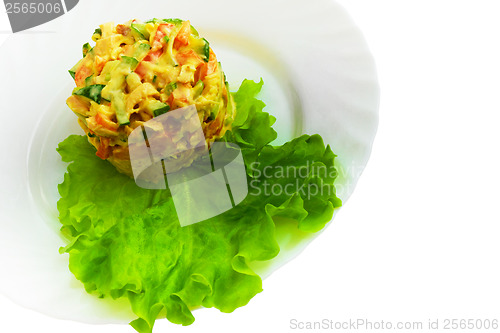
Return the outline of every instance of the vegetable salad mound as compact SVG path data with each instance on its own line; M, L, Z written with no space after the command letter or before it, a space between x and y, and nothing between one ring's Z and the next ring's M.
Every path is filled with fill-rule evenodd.
M79 124L88 136L88 140L97 150L97 156L110 162L122 173L132 176L128 145L128 135L136 128L153 118L172 110L190 105L196 106L206 140L213 141L222 137L231 126L235 115L234 106L222 68L210 46L208 41L200 36L190 22L177 19L154 19L145 23L134 20L116 26L112 23L102 24L93 34L94 47L87 43L83 47L83 58L69 71L76 83L73 93L67 100L67 104L78 116ZM192 163L192 159L184 162Z
M201 307L218 309L223 312L230 312L245 305L262 290L262 280L251 263L271 261L280 253L279 240L300 237L319 231L331 220L334 212L342 203L336 195L334 183L337 176L334 153L319 135L302 135L280 146L271 145L278 135L272 126L276 119L264 110L266 104L257 98L264 84L245 79L236 92L230 92L220 65L206 40L200 37L188 21L155 19L144 24L134 20L122 25L104 24L92 35L96 46L84 45L84 57L70 71L77 86L66 102L77 115L86 135L71 135L59 144L57 149L63 161L69 163L63 181L58 187L60 198L57 204L62 233L68 240L60 252L69 254L69 270L84 286L87 292L102 298L126 298L136 316L129 324L140 333L151 333L158 316L164 316L174 324L191 325L195 319L192 310ZM230 143L240 148L246 171L248 194L239 204L221 214L197 223L181 227L170 190L151 190L139 187L132 178L127 139L130 133L145 122L169 111L195 103L206 139ZM291 222L291 228L276 227L285 222ZM214 193L206 193L215 203L218 199ZM280 173L275 171L292 169L300 172Z

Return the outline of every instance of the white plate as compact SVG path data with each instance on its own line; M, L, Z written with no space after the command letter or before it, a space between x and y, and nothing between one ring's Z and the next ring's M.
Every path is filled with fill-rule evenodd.
M277 117L278 144L302 133L319 133L338 156L341 178L338 183L338 194L345 204L369 158L378 122L378 102L379 92L374 63L362 35L342 8L331 0L303 1L284 1L255 0L247 3L228 0L202 1L86 1L81 2L69 13L38 28L39 33L20 33L10 37L0 49L0 97L3 123L0 133L0 148L4 158L0 166L2 190L0 196L0 263L2 270L0 277L0 292L22 305L54 317L92 323L127 323L136 318L129 308L126 300L114 301L101 300L85 293L82 285L69 272L67 255L60 255L57 249L65 243L59 234L56 203L58 199L57 184L62 181L66 165L62 163L55 149L58 143L70 134L81 133L75 117L64 103L74 85L67 71L81 56L81 45L89 40L94 29L101 23L109 21L120 23L133 18L143 19L177 17L187 19L207 38L222 64L233 91L246 78L258 80L262 77L265 83L261 97L267 104L266 110ZM317 234L312 235L296 244L296 233L291 237L280 239L281 252L268 267L253 267L265 277L299 253Z

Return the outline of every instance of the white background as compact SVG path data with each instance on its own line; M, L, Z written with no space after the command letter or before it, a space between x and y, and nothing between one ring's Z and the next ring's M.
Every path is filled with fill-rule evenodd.
M228 315L210 308L195 312L196 322L188 327L179 327L164 320L157 321L154 332L296 332L290 326L290 320L306 321L364 319L374 322L423 321L426 328L428 319L470 319L500 319L500 215L499 210L500 154L500 2L493 0L464 1L450 0L341 0L364 33L376 60L381 88L380 123L371 158L354 194L338 214L333 224L297 258L264 281L264 292L253 298L248 305ZM52 319L20 307L0 295L0 320L2 332L135 332L128 326L94 326ZM2 7L0 31L9 29ZM6 37L0 33L0 43Z

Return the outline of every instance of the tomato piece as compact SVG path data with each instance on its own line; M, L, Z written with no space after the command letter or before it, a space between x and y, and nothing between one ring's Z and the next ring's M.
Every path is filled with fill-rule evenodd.
M201 58L192 48L184 52L176 54L176 58L180 65L183 65L190 62L197 68L199 65L203 64L203 60Z
M109 158L109 157L111 154L111 148L109 145L110 139L108 138L101 137L97 152L96 151L96 156L104 160L105 159Z
M151 52L153 51L151 51L147 54L143 60L144 61L153 62L157 60L161 55L163 53L161 49Z
M178 33L174 41L174 46L173 44L174 49L178 49L182 46L187 46L189 43L189 38L191 33L191 29L190 22L185 20L182 24L181 28Z
M215 72L218 66L217 59L215 53L210 48L210 59L208 63L207 70L207 75L209 75Z
M172 92L168 97L166 101L166 104L168 104L171 110L172 108L173 110L174 104L174 96Z
M155 62L160 57L164 50L160 49L155 51L151 52L151 50L139 64L135 70L135 71L139 76L142 79L146 74L148 70L147 69L143 64L144 60L146 62Z
M92 70L89 66L88 68L85 63L80 66L75 74L75 80L77 87L80 87L85 85L85 79L91 75L92 75Z
M116 123L110 120L107 116L103 115L99 112L97 112L95 116L95 118L96 122L104 128L113 131L117 131L118 127L119 129L119 124Z
M152 46L152 51L155 51L162 48L166 44L164 38L166 36L171 32L174 27L174 25L169 23L164 23L166 24L160 24L158 27L151 46Z
M141 79L145 76L147 72L147 68L144 66L142 62L141 61L135 70L135 71Z
M204 80L206 76L207 76L213 73L217 70L218 65L217 60L217 59L214 52L210 49L210 59L208 63L203 63L197 70L195 74L195 80Z

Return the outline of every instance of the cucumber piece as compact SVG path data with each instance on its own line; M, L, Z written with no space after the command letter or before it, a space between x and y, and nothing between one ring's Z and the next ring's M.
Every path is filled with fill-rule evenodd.
M154 117L160 116L161 115L169 111L170 110L170 106L157 100L152 100L147 107L148 110L153 113Z
M210 47L209 42L204 38L200 38L195 36L193 37L192 35L191 39L192 43L191 44L196 53L200 55L200 57L206 62L210 61L209 60L210 54Z
M193 88L193 99L195 99L200 96L204 89L204 84L200 79Z
M221 78L220 84L220 88L218 94L217 100L221 100L222 98L222 88L225 84L225 76L223 71L222 68L221 62L219 62L217 63L218 67L218 71L220 72L220 80Z
M146 24L140 23L132 23L131 26L132 31L141 39L149 40L150 36L150 34L147 30L146 28Z
M216 111L218 111L218 105L214 107L213 107L211 111L210 110L210 115L207 117L206 122L215 120L217 114Z
M107 62L102 70L100 75L105 78L104 79L105 83L107 83L111 80L112 76L112 73L116 67L120 64L120 60L113 60Z
M157 117L169 111L170 109L170 108L167 104L165 107L157 109L153 111L154 117Z
M164 89L166 94L169 95L176 89L177 89L177 84L176 82L172 82L168 84Z
M94 42L95 41L99 40L102 36L102 32L101 28L96 28L91 38Z
M153 113L155 117L159 116L169 111L170 109L170 108L167 104L165 107L156 109L157 110L153 110Z
M113 64L114 68L110 68L111 72L109 73L111 77L109 83L106 88L102 93L103 98L111 101L111 96L114 91L121 91L126 80L127 75L132 72L132 68L138 64L137 59L130 57L122 56L118 64Z
M89 76L85 79L85 86L89 86L92 85L93 75L93 74Z
M184 21L182 19L174 18L171 18L167 19L163 19L162 21L164 22L173 24L178 25L182 24Z
M151 48L151 46L147 43L140 43L135 49L133 55L133 57L140 61L145 57Z
M114 109L117 119L118 123L121 125L126 125L130 124L130 122L129 117L126 111L125 104L125 100L123 92L116 90L111 93L111 103L112 109Z
M91 85L81 88L76 88L73 90L73 94L76 95L85 97L90 99L99 104L100 104L101 100L101 95L102 89L106 86L101 84L97 84L95 85Z
M207 63L210 59L210 49L209 42L204 38L202 38L205 43L204 47L203 48L203 53L204 59Z
M175 67L179 66L178 65L178 63L173 53L173 46L175 39L175 37L173 38L169 38L166 45L166 54L168 55L170 62L171 65ZM175 36L177 35L179 31L180 30L177 30L174 35Z
M199 35L198 31L191 25L190 28L191 30L191 34L198 37Z
M107 87L103 93L103 98L111 102L111 106L115 113L119 124L122 125L126 125L130 124L129 116L126 111L125 102L125 96L122 90L124 84L125 84L127 75L131 73L137 66L139 62L135 57L121 56L121 62L116 66L111 74L111 79ZM143 52L145 48L141 46L142 52Z
M81 59L69 70L68 71L70 75L71 75L74 80L75 80L75 75L78 68L83 61L83 58Z
M156 19L158 18L155 18L145 21L146 24L151 23L155 24L161 21L162 20Z
M131 70L132 71L136 68L139 63L139 62L135 57L121 56L121 62L119 66L123 66L123 67Z
M155 18L145 21L146 24L149 23L157 24L162 22L169 23L176 25L179 25L183 23L183 20L176 18L162 19Z
M87 53L91 51L92 49L91 45L89 43L85 43L82 47L82 53L84 58L87 54Z

